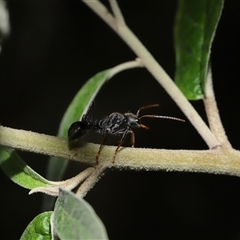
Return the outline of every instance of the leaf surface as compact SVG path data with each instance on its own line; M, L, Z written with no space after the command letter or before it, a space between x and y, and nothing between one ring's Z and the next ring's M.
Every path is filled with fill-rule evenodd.
M105 227L93 209L85 200L81 198L77 198L73 193L62 189L60 189L60 193L57 201L55 205L54 214L54 231L60 239L108 239Z
M175 23L174 36L176 56L176 65L175 82L184 94L189 100L197 100L203 98L205 81L208 68L212 43L221 14L223 6L223 0L202 0L198 1L188 0L179 0L178 8Z
M52 211L41 213L32 220L24 231L20 239L21 240L51 240L50 221L51 216L53 212Z
M2 169L5 173L12 181L21 186L28 189L32 189L36 187L48 186L50 185L48 181L37 173L27 165L26 164L13 149L8 149L1 146L0 147L0 165Z

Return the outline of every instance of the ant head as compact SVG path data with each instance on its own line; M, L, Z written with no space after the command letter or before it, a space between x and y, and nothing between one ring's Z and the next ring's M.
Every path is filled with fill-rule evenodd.
M131 128L142 128L149 129L148 127L142 124L141 124L139 120L140 120L137 115L130 112L129 113L125 113L124 115L126 119L126 124Z
M71 141L78 139L79 139L87 133L87 132L91 127L91 126L88 122L84 121L76 121L78 122L74 122L70 127L68 131L68 140Z

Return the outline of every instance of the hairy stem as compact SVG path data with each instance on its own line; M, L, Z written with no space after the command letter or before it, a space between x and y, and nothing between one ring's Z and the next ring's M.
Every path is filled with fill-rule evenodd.
M112 164L112 159L116 146L104 146L99 159L101 165L103 163L105 167L114 167L121 168L125 167L133 169L158 170L177 171L202 172L240 176L240 152L232 149L221 149L200 151L190 150L170 150L158 149L136 148L121 148L117 155L115 164ZM18 130L0 126L0 145L17 149L68 159L95 165L95 157L99 147L97 144L87 143L81 145L78 149L76 154L76 150L69 150L67 141L63 139L43 134L22 130Z
M148 70L162 86L171 97L176 103L199 133L202 137L210 149L214 148L220 144L218 140L210 130L196 111L185 97L173 82L169 76L162 68L150 53L134 34L128 27L122 19L119 23L117 18L123 19L120 9L115 1L111 4L113 8L113 12L119 16L115 19L102 3L98 1L92 1L82 0L87 5L99 16L120 36L139 58L140 58L144 65Z
M231 148L231 145L227 137L223 126L220 117L217 105L213 88L212 79L212 75L211 68L209 68L206 81L205 88L204 104L210 128L217 138L224 148Z
M89 190L95 185L100 178L100 177L103 172L108 166L108 164L104 163L106 164L98 164L98 166L96 166L95 171L93 171L91 175L82 183L76 193L77 196L84 198Z

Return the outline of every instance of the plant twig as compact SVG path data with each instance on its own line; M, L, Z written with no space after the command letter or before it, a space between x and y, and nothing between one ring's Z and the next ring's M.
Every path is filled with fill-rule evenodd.
M118 73L125 70L138 67L143 67L143 65L142 61L138 58L136 58L135 61L131 61L125 62L114 67L109 71L108 78L111 78Z
M104 21L115 31L117 30L116 20L115 19L106 7L97 0L97 1L82 0L85 4L91 8L100 18Z
M116 20L117 20L118 25L125 25L125 21L121 11L116 0L109 0L110 5Z
M141 60L145 66L148 70L162 86L172 98L184 113L195 128L202 137L210 149L214 148L220 144L218 140L210 130L196 111L173 82L169 76L162 68L157 62L154 58L145 47L133 33L125 24L119 24L117 20L111 14L101 2L97 1L92 1L82 0L87 5L99 16L118 34L135 53ZM120 12L120 9L116 10Z
M71 178L64 181L48 181L50 185L46 187L37 187L32 189L29 193L29 195L35 193L40 192L53 196L58 196L59 194L59 188L63 188L67 190L71 190L73 189L90 176L95 170L93 167L89 167L75 176Z
M206 80L205 89L204 103L205 109L210 127L210 128L217 138L222 145L222 147L231 148L232 148L230 143L225 132L224 128L222 124L217 105L213 88L212 79L212 75L211 68L209 68Z
M95 185L100 178L101 175L106 168L110 166L109 165L105 163L105 164L100 163L100 164L96 166L95 171L93 171L91 175L83 182L77 191L76 194L78 197L84 198L89 190Z

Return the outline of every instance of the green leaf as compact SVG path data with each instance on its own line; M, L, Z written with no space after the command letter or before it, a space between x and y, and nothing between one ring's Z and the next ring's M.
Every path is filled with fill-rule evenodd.
M51 211L47 212L45 212L40 214L33 219L29 224L23 233L20 239L21 240L50 240L51 238L50 223L50 219L53 212Z
M209 63L210 51L216 28L220 18L223 6L223 0L201 0L197 1L191 0L179 0L178 10L176 15L174 32L176 56L176 67L175 82L184 94L189 100L195 100L203 98L205 81L206 76Z
M53 222L54 226L54 231L60 239L108 239L105 227L93 209L86 201L81 198L77 198L73 193L62 189L60 189L60 194L58 199L55 205L54 214L54 218Z
M21 186L28 189L32 189L36 187L49 186L48 181L41 176L28 166L25 163L13 149L7 149L0 146L0 165L2 169L5 173L12 181Z
M85 83L75 96L74 98L67 109L64 115L60 124L58 135L60 137L67 137L67 133L70 126L74 121L78 121L82 114L86 111L98 92L102 86L108 79L108 70L107 70L100 72L95 75Z
M67 109L62 119L57 136L62 137L67 137L68 129L73 122L78 121L83 114L88 108L90 104L93 100L103 84L108 80L108 69L95 75L85 83L75 96ZM47 177L48 179L59 180L62 178L63 174L68 163L69 162L55 157L51 157L48 168Z

